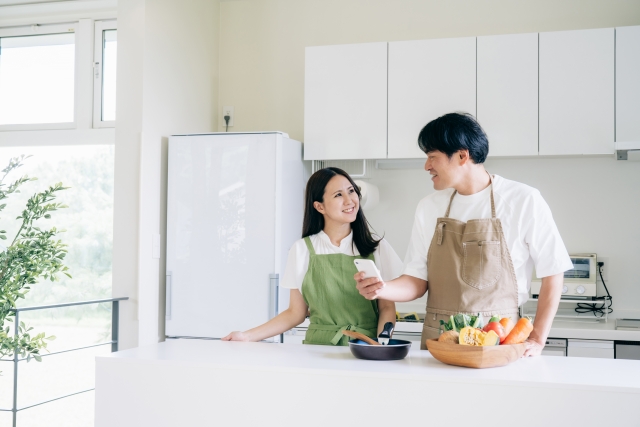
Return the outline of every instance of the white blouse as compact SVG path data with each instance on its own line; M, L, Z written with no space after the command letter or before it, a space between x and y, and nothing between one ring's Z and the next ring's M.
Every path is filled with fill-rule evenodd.
M309 251L303 238L294 243L289 252L284 274L280 284L283 288L296 289L301 289L303 280L308 270L309 260ZM375 263L384 281L392 280L398 277L402 274L403 264L399 257L388 242L383 238L374 252L374 257ZM339 246L335 246L330 240L329 236L321 230L320 232L309 237L315 251L316 255L337 254L344 254L350 256L357 256L359 253L356 246L352 245L353 231L341 241Z

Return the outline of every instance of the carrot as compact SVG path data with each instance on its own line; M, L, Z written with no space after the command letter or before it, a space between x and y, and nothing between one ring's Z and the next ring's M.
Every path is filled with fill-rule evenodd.
M512 330L505 339L502 344L514 344L523 343L528 337L533 330L533 326L531 322L531 319L527 317L528 318L520 318Z
M505 334L509 334L515 325L514 321L509 317L505 317L500 319L499 323L503 326L505 330Z

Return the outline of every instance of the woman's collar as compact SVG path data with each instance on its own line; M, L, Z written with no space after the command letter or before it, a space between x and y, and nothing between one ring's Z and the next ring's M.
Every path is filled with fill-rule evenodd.
M342 249L343 248L351 245L353 237L353 230L351 230L351 232L341 240L339 247ZM318 233L318 234L321 239L326 243L331 246L336 247L331 241L331 240L327 234L322 230Z

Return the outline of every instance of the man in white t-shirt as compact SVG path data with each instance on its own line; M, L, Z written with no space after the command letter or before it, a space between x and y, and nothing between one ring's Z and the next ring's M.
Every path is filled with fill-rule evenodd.
M379 298L399 302L413 300L422 296L429 290L422 339L422 349L427 338L438 338L439 322L458 312L491 315L496 314L518 320L518 307L527 301L533 268L542 280L534 326L526 344L525 356L540 355L557 309L563 285L563 272L573 267L547 204L537 190L526 185L487 173L483 165L488 153L488 141L485 133L473 117L465 114L451 113L429 122L419 134L418 145L427 155L425 166L437 191L421 200L417 208L403 275L393 281L379 282L375 278L363 279L361 272L355 275L359 292L368 299Z

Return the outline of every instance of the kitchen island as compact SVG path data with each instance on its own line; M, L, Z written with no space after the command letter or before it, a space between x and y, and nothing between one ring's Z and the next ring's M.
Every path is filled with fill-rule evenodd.
M225 342L209 340L170 340L161 343L96 357L96 427L117 426L294 426L423 425L435 423L442 425L516 425L520 426L551 425L599 425L640 426L640 417L637 406L640 401L640 361L579 358L543 357L521 359L506 367L478 370L444 365L433 358L429 352L412 349L407 358L397 361L371 361L355 359L347 347L338 347L284 344Z

